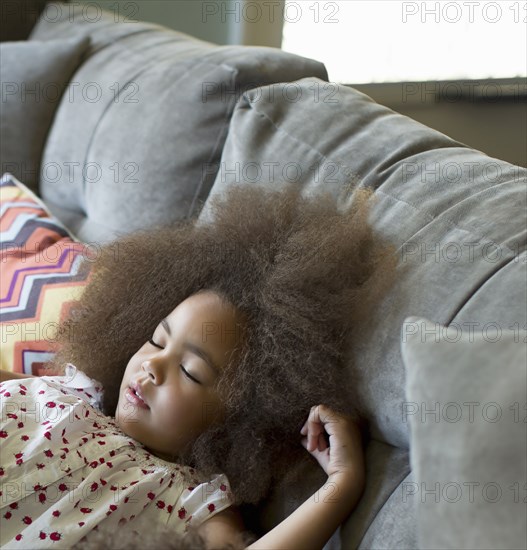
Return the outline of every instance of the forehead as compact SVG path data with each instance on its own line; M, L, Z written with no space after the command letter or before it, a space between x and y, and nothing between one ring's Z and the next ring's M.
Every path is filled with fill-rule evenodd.
M221 343L228 347L235 345L240 342L245 320L245 316L230 303L224 303L217 293L210 291L202 291L189 297L180 303L166 318L172 327L179 327L190 335L202 342L208 341L217 344Z

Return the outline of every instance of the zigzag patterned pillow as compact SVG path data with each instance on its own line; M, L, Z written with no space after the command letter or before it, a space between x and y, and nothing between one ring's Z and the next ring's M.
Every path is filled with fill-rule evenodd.
M33 375L54 374L49 370L42 371L43 364L52 358L57 349L56 334L59 323L65 319L71 308L82 294L90 276L90 262L83 262L86 244L79 241L51 214L41 199L11 174L6 172L0 180L0 336L1 340L0 369Z

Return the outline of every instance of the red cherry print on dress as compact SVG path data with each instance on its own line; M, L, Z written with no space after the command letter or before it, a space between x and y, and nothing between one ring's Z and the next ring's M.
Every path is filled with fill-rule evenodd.
M26 525L30 525L32 523L32 519L28 516L25 516L22 520Z
M54 408L56 407L56 403L52 401L49 402L47 402L46 405L48 408Z
M40 502L43 504L46 502L47 498L45 494L46 493L40 493L38 497Z
M82 521L80 522L78 522L79 527L81 527L86 523Z
M86 507L81 507L80 510L83 514L84 513L88 514L92 512L92 508Z
M25 441L29 440L29 436L25 435L24 435L19 438L23 441Z
M52 514L55 517L59 517L61 514L62 513L58 510L54 510Z
M222 483L220 486L220 490L222 491L226 491L227 489L226 485Z
M42 531L40 531L39 536L40 539L42 540L46 539L47 535Z
M50 534L50 539L54 541L57 541L61 539L61 537L60 533L56 532L54 532Z
M20 541L23 537L23 535L21 534L17 534L15 538L16 541Z
M172 505L168 505L167 507L167 511L170 515L171 514L173 510L173 506Z
M166 508L165 507L165 503L164 501L158 500L156 503L157 508L162 509Z
M155 498L155 494L152 492L148 492L147 497L151 500L153 500Z
M4 397L9 397L11 396L10 392L5 391L7 392L4 393Z
M44 435L44 437L49 440L51 440L51 432L47 431L49 432L45 432Z
M0 430L0 438L7 438L8 436L8 432L4 430Z
M48 457L50 458L54 456L52 451L49 449L48 449L44 451L44 454Z
M186 509L183 507L181 507L178 511L178 516L180 519L184 519L186 515Z
M9 418L16 419L19 417L16 414L12 413L8 413L7 416Z
M3 517L8 520L11 518L12 514L12 513L8 511L8 512L5 513Z
M208 509L211 514L215 509L215 505L212 503L208 505Z
M19 429L22 429L24 427L24 423L23 422L19 422L17 425L18 430Z

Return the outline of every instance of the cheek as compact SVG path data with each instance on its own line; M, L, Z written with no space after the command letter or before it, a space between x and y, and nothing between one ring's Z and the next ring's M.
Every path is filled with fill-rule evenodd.
M142 363L146 358L146 354L141 352L140 350L130 358L123 372L122 386L125 382L130 383L133 379L137 379L141 374L145 375L141 367ZM143 378L143 376L140 377Z
M200 423L203 429L211 425L222 421L224 416L223 413L223 408L220 403L218 399L214 398L205 398L201 404L200 413Z

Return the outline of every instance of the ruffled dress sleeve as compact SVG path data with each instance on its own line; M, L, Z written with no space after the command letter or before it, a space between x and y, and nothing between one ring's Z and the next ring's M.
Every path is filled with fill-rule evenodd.
M194 486L187 487L180 498L178 513L180 519L184 520L186 524L185 532L187 531L190 525L198 526L211 517L232 505L234 502L234 497L231 490L228 479L224 474L218 474L212 479Z
M102 407L104 391L102 384L98 381L87 376L86 374L71 363L67 363L64 376L41 376L40 378L48 384L53 386L59 389L63 389L81 398L91 405L102 411Z

